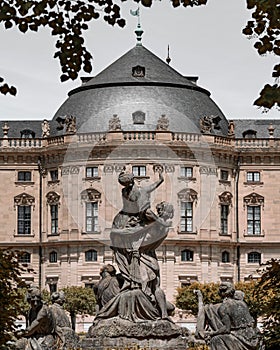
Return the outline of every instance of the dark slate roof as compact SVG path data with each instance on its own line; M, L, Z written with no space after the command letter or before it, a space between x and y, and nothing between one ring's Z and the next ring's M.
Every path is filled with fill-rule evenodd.
M213 115L221 117L220 130L215 129L215 133L219 135L227 135L228 125L226 118L218 107L209 97L210 93L179 73L143 46L136 46L129 51L96 76L69 93L69 97L59 109L52 120L67 115L76 116L78 132L108 132L108 124L113 115L117 114L120 119L123 130L155 130L159 118L164 114L169 118L171 131L178 132L200 132L199 121L201 117ZM140 110L146 114L145 125L133 124L132 114ZM137 66L145 67L145 77L132 77L132 68ZM56 128L52 128L52 134L59 134Z
M19 120L17 121L13 120L11 121L7 121L9 127L8 136L10 138L20 138L21 136L21 131L28 129L34 132L35 134L35 138L40 138L42 134L42 127L41 129L42 120L28 120L22 121L24 120ZM3 136L3 132L2 127L4 126L5 122L1 122L0 125L0 137L2 138Z
M78 91L107 85L111 86L114 84L140 84L142 83L146 85L150 83L155 84L169 84L182 86L195 89L202 89L194 83L183 76L143 46L136 46L122 56L96 76L83 85L83 86L73 90L70 94L74 93ZM145 67L145 77L138 77L132 76L132 68L138 66ZM210 94L205 88L203 92Z
M243 137L243 133L249 130L256 131L256 138L269 138L269 134L268 129L271 125L275 128L274 133L274 137L276 138L280 138L280 119L266 119L264 115L263 119L245 119L233 120L233 121L235 125L235 137L237 138L241 138Z

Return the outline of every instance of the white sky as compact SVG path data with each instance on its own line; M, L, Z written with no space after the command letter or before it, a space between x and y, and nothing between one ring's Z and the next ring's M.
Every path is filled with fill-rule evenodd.
M265 83L273 83L271 76L272 68L277 62L277 56L260 57L253 47L254 41L248 39L242 34L242 30L250 16L250 12L246 8L244 0L209 0L206 6L174 9L168 0L155 1L151 9L141 8L141 20L144 31L142 44L164 60L167 55L167 45L170 45L171 66L184 75L199 76L198 85L211 91L211 97L218 105L228 119L258 118L275 119L280 117L279 111L274 108L269 113L263 113L253 105L253 101L259 96L259 92ZM68 91L81 84L79 80L73 82L61 83L59 77L61 73L58 61L53 59L55 40L49 33L48 29L43 29L38 33L23 34L15 30L7 31L1 28L0 33L1 52L0 59L0 73L9 83L18 86L18 96L0 96L0 120L52 119L56 111L66 98ZM137 18L129 15L129 9L137 9L137 4L129 0L122 5L123 15L127 21L126 28L111 27L101 19L94 22L86 35L86 44L94 57L93 65L95 70L89 75L95 75L134 46L136 42L134 31L137 24ZM82 72L79 76L88 76Z

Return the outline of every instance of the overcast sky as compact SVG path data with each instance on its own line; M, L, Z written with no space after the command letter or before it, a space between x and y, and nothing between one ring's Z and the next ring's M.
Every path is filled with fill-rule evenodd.
M277 60L275 56L260 57L253 47L254 41L248 39L242 34L242 30L250 16L250 12L246 9L245 0L209 0L206 6L194 8L173 8L168 0L156 1L152 8L148 9L141 7L141 20L144 33L142 42L144 46L164 60L167 55L167 46L170 45L171 66L183 75L199 76L198 85L211 91L211 97L218 105L228 119L258 118L279 119L279 111L274 109L265 114L253 106L253 101L259 96L259 92L265 83L273 83L271 72ZM66 98L68 91L81 84L79 79L73 82L61 83L59 77L61 73L58 61L53 59L55 40L46 28L37 33L23 34L15 30L6 31L1 28L0 35L1 50L0 61L0 73L9 83L18 86L18 97L0 96L0 120L52 119L56 111ZM123 29L110 26L100 19L94 22L86 35L86 44L94 57L93 63L94 69L90 75L94 76L134 46L136 42L134 31L137 24L137 18L130 15L128 10L137 8L137 4L129 0L121 6L128 25ZM88 76L84 72L79 76Z

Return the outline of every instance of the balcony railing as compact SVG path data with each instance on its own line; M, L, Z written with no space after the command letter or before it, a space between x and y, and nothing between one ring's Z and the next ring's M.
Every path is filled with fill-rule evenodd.
M227 147L233 150L237 150L275 149L273 150L280 149L280 139L272 138L258 138L250 139L238 138L238 139L220 136L189 133L175 132L174 133L167 131L164 134L160 131L118 131L120 132L99 133L88 133L73 135L73 141L71 137L63 135L44 139L36 138L0 138L0 148L37 148L62 145L69 142L80 143L95 143L112 142L143 141L155 141L159 139L162 142L179 142L197 144L197 146L207 143L211 146L221 147ZM166 137L161 135L168 135Z

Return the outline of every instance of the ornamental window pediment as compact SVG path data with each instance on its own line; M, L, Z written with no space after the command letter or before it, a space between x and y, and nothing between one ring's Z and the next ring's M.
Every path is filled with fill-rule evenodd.
M55 205L59 204L60 196L57 192L53 191L49 192L46 196L48 205L49 204L50 205Z
M178 198L182 201L192 202L196 202L197 200L198 193L195 190L191 189L182 189L178 194Z
M232 201L233 195L228 191L223 192L220 196L219 194L219 200L221 205L232 205Z
M14 197L14 206L34 206L35 204L35 198L32 196L26 193L23 193Z
M243 198L244 206L246 205L249 206L258 206L260 205L264 206L264 197L256 193L251 193Z
M101 193L95 189L91 188L85 189L87 190L82 191L81 195L81 199L84 201L97 201L101 199Z

